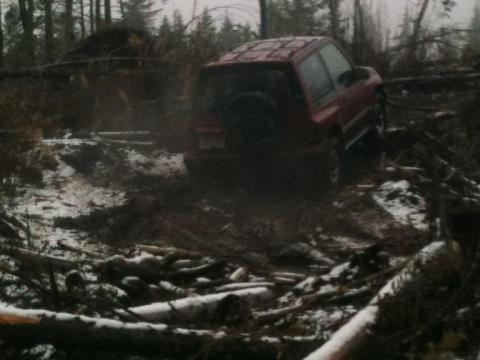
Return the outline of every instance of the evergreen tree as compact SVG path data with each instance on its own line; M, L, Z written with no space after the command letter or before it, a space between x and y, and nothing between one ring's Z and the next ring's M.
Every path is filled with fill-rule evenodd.
M241 39L241 43L253 41L254 40L256 35L254 31L252 29L250 25L250 24L247 23L243 25L237 25L237 26L239 30L242 41Z
M226 52L236 48L239 44L243 42L242 34L239 28L233 24L228 14L226 14L218 35L218 45L221 52Z
M162 38L167 38L170 36L172 29L169 18L166 16L164 16L161 23L159 30L159 36Z
M216 28L215 25L214 20L210 11L206 6L199 18L195 31L205 37L214 37L216 32Z
M183 45L185 41L185 24L181 12L177 10L176 9L172 16L171 29L171 35L172 41L174 41L179 48L183 48L184 46Z
M158 46L160 51L167 55L171 52L175 52L175 48L176 44L172 31L172 26L168 17L164 16L161 23L158 34L159 36Z
M20 51L20 40L22 36L22 27L20 23L20 18L18 5L15 3L10 3L8 6L4 16L4 33L5 39L4 43L5 49L5 56L7 65L15 66L17 61L17 56Z
M143 30L150 31L154 28L154 21L156 16L160 10L154 10L155 0L128 0L123 4L124 10L124 25L127 27L139 30Z
M329 35L338 41L343 42L344 38L345 30L342 25L341 14L341 10L342 0L324 0L321 4L327 11L327 17L329 21L329 26L328 31Z
M322 5L321 1L317 0L278 0L269 2L267 11L268 15L269 31L269 36L287 36L294 35L298 36L303 35L319 35L325 33L323 17L320 12Z

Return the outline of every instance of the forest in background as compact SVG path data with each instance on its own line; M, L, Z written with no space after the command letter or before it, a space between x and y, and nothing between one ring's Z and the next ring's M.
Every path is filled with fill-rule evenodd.
M385 78L419 74L448 72L460 68L470 68L480 62L480 0L471 18L465 20L465 28L428 26L441 23L458 3L453 0L421 0L406 7L399 26L391 27L385 20L384 8L369 0L259 0L258 28L235 21L232 12L243 9L237 6L197 9L193 18L184 18L178 10L170 17L163 16L162 9L169 1L137 0L1 0L0 17L0 108L4 141L0 145L0 150L7 155L2 174L25 168L25 153L44 136L60 136L66 131L147 130L157 134L159 143L181 152L187 141L190 98L199 69L209 61L247 41L263 38L295 35L332 36L345 48L356 64L372 66ZM427 21L432 15L439 21Z
M115 28L125 28L143 31L154 39L155 51L147 55L154 58L174 62L186 57L194 58L194 62L202 63L211 59L243 42L262 37L273 37L295 35L332 36L348 50L356 63L374 66L384 74L412 72L416 69L440 63L471 63L477 61L480 53L480 4L477 4L471 19L465 19L465 28L445 27L428 27L426 17L432 12L438 23L450 13L456 4L456 0L424 0L406 5L399 27L385 23L385 8L367 0L260 0L259 30L250 25L235 22L228 12L243 9L238 6L200 9L191 19L184 19L179 11L175 12L172 17L162 16L162 6L169 1L136 0L2 0L0 19L0 65L7 68L41 65L61 61L71 49L93 34ZM115 56L115 51L111 51L104 56ZM132 46L142 46L138 42Z

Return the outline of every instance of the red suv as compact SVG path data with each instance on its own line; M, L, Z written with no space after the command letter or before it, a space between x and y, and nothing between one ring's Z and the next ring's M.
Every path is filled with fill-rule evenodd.
M193 102L192 139L184 161L191 172L207 167L219 170L245 159L251 163L266 159L274 159L300 167L321 171L335 185L341 177L343 153L366 134L373 140L380 140L386 133L386 94L380 77L373 68L354 66L351 61L332 39L324 37L291 37L265 40L248 43L225 55L219 60L205 66L202 70Z

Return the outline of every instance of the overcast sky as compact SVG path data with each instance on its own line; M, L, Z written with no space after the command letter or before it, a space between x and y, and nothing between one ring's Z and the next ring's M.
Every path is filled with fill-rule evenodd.
M228 12L235 21L244 23L248 22L255 26L258 22L258 0L198 0L198 8L197 13L200 13L206 5L210 8L231 6L232 7ZM468 26L471 18L474 6L476 0L457 0L458 5L454 9L450 19L444 21L452 22L462 27ZM419 0L372 0L378 3L384 3L388 10L388 21L393 26L397 26L402 15L406 4L413 6L421 1ZM194 0L168 0L167 5L158 5L164 8L164 12L169 15L173 13L174 9L179 9L187 20L192 18L193 6ZM439 23L438 18L434 15L439 12L432 8L428 20L432 23ZM225 9L220 9L219 15L225 14ZM352 2L354 0L345 0L345 3ZM441 3L441 0L436 0L436 3ZM162 0L155 0L160 4ZM437 5L439 10L441 5Z

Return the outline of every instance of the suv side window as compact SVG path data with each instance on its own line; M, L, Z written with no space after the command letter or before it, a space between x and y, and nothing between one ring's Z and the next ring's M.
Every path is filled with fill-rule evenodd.
M303 61L300 66L300 70L306 84L308 92L312 100L313 105L315 106L319 105L326 96L334 92L334 87L325 66L318 53L316 52Z
M336 87L343 89L347 87L353 83L354 70L351 64L335 45L331 44L327 44L327 45L320 49L320 53L331 75Z

